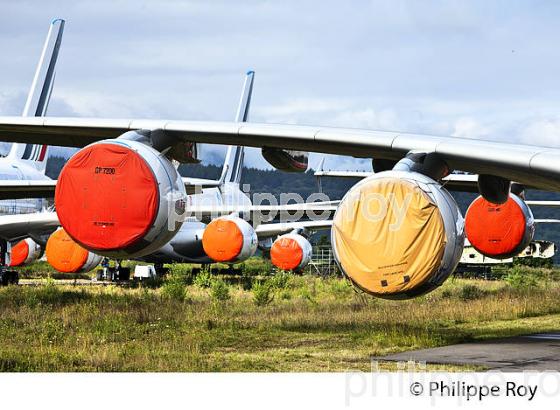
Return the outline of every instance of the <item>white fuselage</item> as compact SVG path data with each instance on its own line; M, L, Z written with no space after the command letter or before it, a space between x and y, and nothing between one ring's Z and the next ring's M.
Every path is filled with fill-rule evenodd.
M214 261L208 257L204 251L202 245L202 237L207 224L194 218L187 218L174 238L157 251L152 254L145 256L141 260L154 263L171 263L175 262L184 263L211 263ZM188 195L187 200L186 208L203 205L208 206L216 206L227 205L236 206L243 205L247 206L251 205L251 201L249 197L239 189L239 185L235 183L225 183L221 189L217 188L205 188L199 193Z
M31 165L26 164L22 161L6 158L0 158L0 180L46 180L50 179L41 172L37 170ZM47 199L10 199L8 200L0 200L0 215L11 214L19 214L39 212L47 207Z

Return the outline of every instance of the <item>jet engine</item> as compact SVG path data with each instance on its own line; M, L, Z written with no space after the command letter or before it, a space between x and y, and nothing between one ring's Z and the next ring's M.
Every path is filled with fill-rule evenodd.
M26 238L15 245L11 248L11 259L10 265L11 267L20 266L26 265L35 261L40 258L42 251L41 246L37 244L34 240L30 238Z
M361 181L347 192L335 214L331 233L334 256L342 271L357 287L374 296L391 299L406 299L426 293L441 285L455 269L460 259L464 243L464 221L455 200L439 183L427 176L416 172L384 171L373 175Z
M139 141L125 138L97 142L86 147L71 157L62 170L58 179L55 194L55 204L60 222L70 237L83 247L100 255L116 258L131 258L149 254L160 248L173 237L182 224L180 216L184 211L186 193L182 179L169 159L157 150Z
M305 172L308 167L308 158L309 154L307 152L264 147L261 152L264 158L277 169L289 172Z
M102 257L93 253L85 249L72 240L72 238L67 234L63 228L59 228L48 239L46 247L46 257L49 264L59 272L72 273L86 272L90 271L98 265L101 261Z
M289 233L278 237L274 242L270 250L270 255L272 264L280 269L285 270L299 271L307 266L311 259L312 253L312 247L309 241L304 237L296 233Z
M535 230L535 224L532 212L523 200L514 194L509 194L508 199L502 204L495 204L488 201L481 196L475 199L468 209L465 218L465 229L468 240L475 249L483 255L498 259L503 259L518 255L524 249L529 245L533 238Z
M254 255L257 248L258 240L256 233L252 226L246 221L236 216L231 215L217 218L210 222L204 231L202 239L202 243L204 251L210 258L217 262L237 262L245 260Z

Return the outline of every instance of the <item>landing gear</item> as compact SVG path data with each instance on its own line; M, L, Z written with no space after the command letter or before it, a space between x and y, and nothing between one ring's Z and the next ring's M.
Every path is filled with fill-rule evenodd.
M6 286L12 284L18 284L19 280L19 275L17 271L10 270L6 269L9 262L9 249L7 241L3 240L0 240L0 286Z
M120 261L115 261L114 267L110 266L110 261L108 258L104 258L101 263L102 269L97 271L96 277L98 281L109 281L113 282L128 281L130 278L130 268L121 266Z
M0 286L15 285L19 284L19 273L16 271L8 270L3 267L2 267L0 271Z
M169 268L165 268L163 263L156 263L155 262L154 267L156 274L156 276L160 277L164 276L169 272Z

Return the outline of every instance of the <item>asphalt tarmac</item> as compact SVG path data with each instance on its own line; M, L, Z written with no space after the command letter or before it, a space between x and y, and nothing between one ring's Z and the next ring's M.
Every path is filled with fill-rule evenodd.
M410 351L386 356L372 357L372 360L385 361L407 361L424 362L428 364L448 364L481 366L489 370L497 370L509 372L517 372L530 370L541 371L560 371L560 332L556 333L548 333L536 334L453 345L443 347Z

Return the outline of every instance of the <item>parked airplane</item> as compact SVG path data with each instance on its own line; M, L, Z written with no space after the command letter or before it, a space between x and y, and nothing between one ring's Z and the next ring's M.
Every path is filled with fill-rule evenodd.
M198 143L241 145L259 147L265 152L275 152L274 158L285 164L305 163L305 150L375 159L375 174L357 183L340 202L332 223L332 244L336 260L344 273L357 287L374 296L397 299L409 298L434 290L453 272L461 256L465 234L464 220L454 200L441 182L453 169L478 174L477 186L482 198L491 205L504 205L510 198L512 181L531 187L560 191L560 149L457 138L365 130L232 122L199 122L133 119L35 118L0 117L0 138L9 141L34 144L50 141L54 144L84 148L69 160L60 174L55 191L55 203L60 222L71 238L90 251L115 258L136 258L151 254L171 240L180 229L183 220L177 219L174 210L182 210L186 196L184 184L171 161L193 158L192 148ZM211 222L205 230L210 230L217 250L223 246L223 255L232 256L227 245L234 242L238 256L255 236L254 228L238 222L239 216L229 215ZM506 241L512 240L508 233L514 224L516 232L526 232L532 219L521 197L514 207L504 206L522 217L511 218L512 212L496 212L495 206L481 204L477 218L479 226L493 226Z
M42 198L31 198L42 194L49 190L52 180L45 175L49 147L45 144L37 144L13 143L7 157L0 158L0 179L5 187L10 187L14 192L6 199L0 200L0 215L14 216L11 222L20 220L28 224L28 229L17 232L13 232L10 224L3 225L0 231L0 245L1 251L0 258L5 259L5 264L12 266L17 266L32 262L40 257L42 253L42 247L45 243L45 234L49 234L56 226L51 223L44 221L44 214L38 214L48 207L47 201ZM64 20L56 19L51 23L42 52L25 105L22 117L42 117L46 114L55 78L55 69L65 24ZM17 277L14 272L6 272L0 269L0 283L17 281ZM38 229L33 229L33 222L38 216L42 219ZM24 238L13 246L9 252L10 244L20 238ZM1 191L0 198L6 198Z
M9 156L0 160L0 171L7 169L0 184L0 196L11 199L0 202L5 215L0 218L0 236L3 240L6 265L17 266L31 262L40 257L46 241L46 254L48 262L60 272L76 272L92 270L101 260L101 256L80 246L61 228L47 238L59 223L55 213L45 211L46 203L43 199L15 199L22 197L52 197L57 183L44 175L48 145L12 144ZM229 146L220 180L180 178L186 190L189 209L201 209L202 218L197 219L193 217L183 224L177 235L170 241L143 258L157 264L176 262L210 263L216 261L232 262L244 259L253 255L259 237L261 246L272 245L271 239L280 234L297 230L298 239L305 246L307 241L301 234L306 234L305 224L263 224L249 240L244 236L232 236L224 243L211 234L213 226L219 233L224 225L231 225L246 232L252 227L235 212L240 208L256 210L248 197L240 188L240 181L243 164L244 148L239 146ZM55 66L65 21L58 19L52 22L23 115L45 115L54 81ZM246 78L236 118L240 122L247 121L255 72L249 71ZM184 163L197 163L198 148L196 144L185 144L172 150L174 157ZM1 270L2 283L17 280L15 271ZM330 222L314 221L306 225L314 230L329 226ZM300 167L305 158L286 163L286 167ZM34 240L28 237L9 249L14 239L29 236L41 238ZM278 162L282 157L269 152L271 160ZM308 261L302 256L298 264L302 266ZM324 204L327 210L334 210L334 205ZM301 208L289 206L283 209L297 210ZM24 219L20 215L23 211L29 214ZM19 177L9 174L17 171ZM283 208L272 207L273 212ZM218 219L212 224L213 216ZM317 209L317 205L308 205Z
M253 255L258 246L271 250L273 263L282 263L283 269L302 269L310 260L311 246L307 238L308 232L330 227L330 221L309 221L286 224L278 223L267 223L258 225L255 229L246 221L234 213L213 219L209 216L187 218L172 239L154 252L136 259L148 262L155 263L158 272L164 263L183 262L192 263L235 262L244 260ZM228 146L221 176L214 187L202 187L198 192L187 195L187 208L196 212L197 207L205 207L216 210L224 206L242 210L253 206L250 198L240 187L244 158L244 146ZM249 70L245 80L235 120L240 123L248 120L254 77L254 72ZM228 231L227 241L221 236L224 230ZM332 205L332 211L336 205Z

